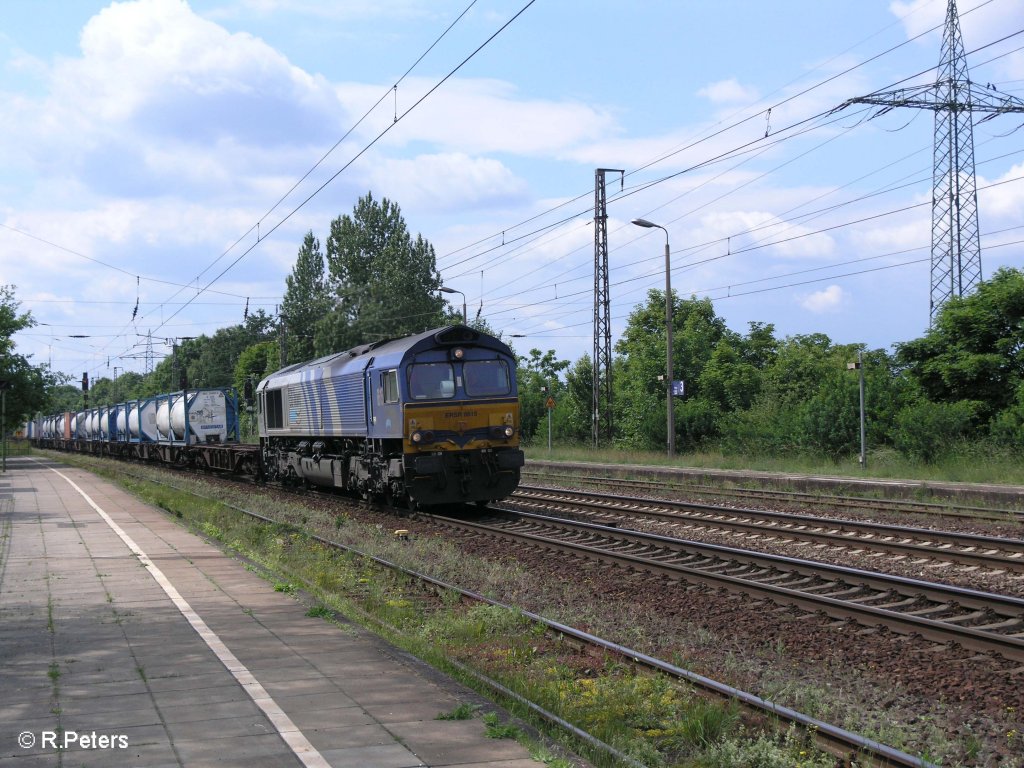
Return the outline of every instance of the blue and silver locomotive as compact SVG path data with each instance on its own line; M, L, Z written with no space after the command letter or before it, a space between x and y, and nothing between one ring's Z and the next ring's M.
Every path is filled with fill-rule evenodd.
M412 336L367 345L283 369L262 380L256 390L263 469L269 479L343 489L388 500L397 505L485 502L506 497L516 489L525 457L519 447L519 409L514 356L506 344L487 334L457 324Z

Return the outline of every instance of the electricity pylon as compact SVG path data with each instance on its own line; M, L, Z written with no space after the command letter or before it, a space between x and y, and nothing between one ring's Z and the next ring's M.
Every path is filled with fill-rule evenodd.
M936 83L885 92L879 92L848 100L840 108L857 103L885 106L875 117L897 107L910 107L935 111L935 121L932 217L931 282L929 322L933 321L939 309L950 297L966 295L982 278L973 141L973 113L987 113L978 123L989 120L1001 113L1024 113L1024 101L1001 93L992 84L982 87L970 81L964 52L955 0L949 0L937 79Z

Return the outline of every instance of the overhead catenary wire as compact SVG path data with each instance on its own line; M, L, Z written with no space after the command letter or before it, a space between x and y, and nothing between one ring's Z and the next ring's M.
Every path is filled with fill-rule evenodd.
M395 83L384 92L373 105L369 107L329 149L245 232L237 239L192 280L198 280L254 232L258 232L257 243L266 235L259 234L262 223L308 178L385 100L394 91L397 96L397 88L452 29L472 8L478 0L472 0L469 4L408 68ZM396 116L394 122L398 121L396 107Z
M332 175L303 200L296 205L255 242L248 247L226 267L202 287L195 287L196 295L185 302L168 317L163 319L153 330L158 330L192 304L193 300L207 291L215 283L257 247L267 237L289 220L304 207L357 160L374 146L390 131L434 93L534 4L537 0L528 0L519 10L476 48L438 81L409 107L400 114L396 114L395 120L381 131L346 162Z
M629 190L609 196L608 203L610 205L655 186L736 155L747 152L755 151L755 147L765 141L769 136L765 135L708 159L642 184L631 186ZM490 247L479 253L448 265L447 269L469 263L482 256L496 252L512 243L541 234L578 218L592 213L593 207L589 206L573 214L509 240L503 234L520 226L514 225L503 230L502 244ZM795 134L787 135L791 131L811 123L815 120L836 114L845 105L840 105L822 111L816 114L790 124L772 134L774 144L797 137L813 129L809 127ZM880 90L891 90L894 86L920 76L937 68L933 66L893 83ZM971 53L983 50L1009 38L1024 33L1023 29L974 49ZM640 168L628 171L624 175L628 177L679 152L673 152ZM494 255L487 263L495 264L505 260L508 254ZM573 197L571 203L589 196L590 192ZM691 148L711 137L706 137L683 148ZM734 127L748 121L752 118L746 118L733 125ZM538 214L527 221L535 221L544 214ZM874 108L861 109L861 113L870 113ZM563 203L551 210L557 210L568 203ZM776 107L792 99L786 99L775 105ZM481 265L473 265L472 271L476 271ZM806 93L814 89L817 85L802 92ZM718 136L721 131L711 135ZM463 276L465 272L454 276ZM832 77L823 82L831 81ZM853 67L846 71L858 68ZM939 27L933 27L931 31Z
M409 107L399 115L360 150L356 153L337 171L270 228L267 235L271 234L286 222L314 198L389 132L460 70L484 48L534 4L536 0L529 1L497 30L435 84ZM197 296L201 294L222 277L258 246L258 242L251 245L224 269L213 278L202 288L197 290ZM191 302L187 302L184 306L175 311L168 320L180 313Z
M937 24L914 36L814 84L809 87L733 123L720 130L695 140L684 146L642 164L638 167L627 172L627 176L637 173L720 135L753 120L769 111L780 107L868 64L942 28L944 24ZM565 206L591 196L594 191L588 190L543 212L530 217L517 224L504 227L502 231L502 246L505 242L504 233L517 229ZM497 238L497 233L449 252L438 259L439 265L447 257ZM993 0L986 0L973 8L962 13L962 17L990 4ZM932 67L910 77L914 77L936 68ZM555 224L564 223L565 219Z
M181 305L182 309L183 308L190 305L198 305L202 303L203 302L199 302L192 300L194 301L184 302ZM261 238L266 236L267 233L265 229L261 234ZM275 206L271 208L268 212L268 214L272 211L276 209L276 204ZM483 290L481 290L481 301L483 297ZM474 269L474 271L478 271L482 272L482 270L478 270ZM216 292L212 290L214 289L208 289L212 292ZM538 214L538 216L542 216L544 214ZM590 194L589 190L588 192L588 196ZM390 88L388 92L389 94L390 92ZM188 286L191 287L195 287L193 286ZM211 283L212 285L212 280Z
M990 47L996 43L1014 36L1014 35L1021 34L1024 30L1023 30L1005 36L999 40L979 47L975 51ZM539 289L545 287L542 285L537 285L530 289L535 291ZM564 273L562 275L558 275L556 278L560 280L563 279ZM626 193L626 195L633 194L637 190L631 190L630 192ZM556 225L564 222L566 220L564 219L554 225ZM658 183L664 179L659 179L653 183ZM577 215L582 215L588 211L584 211ZM508 254L503 254L502 258L504 258ZM492 302L496 301L492 297ZM934 67L930 68L934 70ZM677 173L672 175L678 175ZM670 178L669 176L664 178ZM500 296L498 300L500 302ZM924 70L927 71L929 70ZM690 169L685 169L688 170Z

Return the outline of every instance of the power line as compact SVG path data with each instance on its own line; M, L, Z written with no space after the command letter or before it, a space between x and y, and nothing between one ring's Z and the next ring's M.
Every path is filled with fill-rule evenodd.
M943 27L940 23L924 31L919 34L868 58L793 95L771 105L720 130L698 139L682 147L643 164L637 168L630 171L625 175L629 176L657 164L686 150L691 149L724 133L780 107L793 100L829 83L905 46ZM506 227L500 233L496 233L472 243L449 252L438 259L439 266L443 259L480 244L496 239L501 234L503 247L505 243L505 234L571 204L586 198L592 193L588 190L541 213L528 218L517 224ZM557 226L567 221L590 212L591 208L585 211L574 215L568 219L563 219L550 226ZM970 10L965 12L965 16L989 4L995 0L987 0ZM443 268L449 268L465 262L463 261L452 265L448 265ZM669 176L655 183L659 183L673 176ZM542 230L534 230L532 234ZM720 125L722 121L714 125Z
M261 240L275 231L299 211L389 132L460 70L484 48L534 4L536 0L529 1L512 17L434 85L411 106L400 114L396 114L395 121L382 130L362 149L354 155L337 171L279 221L262 237L249 247L201 289L197 289L197 296L204 292L260 244ZM174 312L168 320L180 313L184 306ZM186 307L191 302L186 302Z

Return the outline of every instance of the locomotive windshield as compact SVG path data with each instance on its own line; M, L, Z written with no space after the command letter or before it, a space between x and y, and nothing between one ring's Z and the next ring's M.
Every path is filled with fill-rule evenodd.
M487 360L485 361L469 361L465 363L463 369L466 394L473 397L509 395L511 388L508 367L504 360Z
M410 366L409 371L409 388L412 399L420 399L453 398L455 393L455 381L452 367L448 362L442 363L421 363Z

